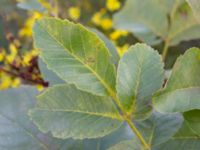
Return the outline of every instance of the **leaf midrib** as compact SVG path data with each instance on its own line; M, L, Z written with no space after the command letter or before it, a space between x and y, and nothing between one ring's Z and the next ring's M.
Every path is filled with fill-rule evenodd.
M102 112L103 113L97 112L93 112L85 111L70 109L55 109L39 108L35 108L40 111L40 110L43 111L58 112L66 112L79 113L87 115L96 116L107 118L116 119L114 120L124 121L124 120L120 115L116 114L112 113L114 114L110 113Z
M38 21L38 25L45 31L46 31L47 34L51 37L60 45L65 49L63 50L65 50L73 57L84 66L91 72L93 72L91 73L95 75L93 76L97 76L96 77L104 87L110 95L115 95L115 93L113 89L97 74L95 70L86 64L78 57L71 52L59 41L52 35L50 34L48 30L45 30L45 29ZM70 36L70 40L71 42L71 38ZM75 82L74 84L76 84ZM70 24L71 26L71 23ZM47 64L48 66L48 63Z

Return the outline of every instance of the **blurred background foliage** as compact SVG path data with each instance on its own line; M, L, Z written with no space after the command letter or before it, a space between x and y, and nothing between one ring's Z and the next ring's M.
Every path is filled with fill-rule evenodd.
M129 46L138 42L144 42L152 46L162 54L164 50L169 53L164 54L166 69L170 69L173 65L177 57L187 49L194 46L200 47L200 28L199 23L195 17L188 4L185 0L151 0L147 1L133 0L0 0L0 89L6 89L10 87L18 87L21 83L35 85L40 90L48 86L48 82L44 81L39 69L38 60L38 50L34 49L32 37L32 28L36 20L46 16L58 17L64 19L68 19L82 24L97 32L99 36L104 36L111 40L115 46L113 49L117 48L118 55L122 56ZM179 31L176 36L172 33Z

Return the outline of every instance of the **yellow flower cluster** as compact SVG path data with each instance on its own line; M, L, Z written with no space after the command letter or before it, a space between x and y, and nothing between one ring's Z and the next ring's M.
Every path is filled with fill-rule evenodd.
M126 44L122 46L117 46L117 49L120 56L123 56L124 54L128 49L130 45L128 44Z
M114 41L119 39L119 38L123 36L127 36L128 34L128 32L124 30L117 30L113 31L110 35L110 39Z
M21 82L20 78L14 78L8 75L7 73L3 72L0 71L0 90L4 90L11 87L14 88L19 87L19 86Z
M9 52L8 54L4 48L1 48L0 51L0 63L2 64L4 64L0 66L0 90L2 90L12 87L14 88L19 86L21 82L21 80L20 73L16 71L19 69L21 69L23 70L30 67L31 65L30 61L38 55L38 51L34 49L25 53L22 57L20 56L19 51L15 43L10 43L9 48ZM33 77L34 76L38 77L37 76L36 74L32 74L32 79L38 79ZM42 85L41 84L37 84L37 86L40 90ZM15 69L12 68L14 67ZM25 68L23 69L21 68Z
M33 49L30 51L26 52L23 56L22 60L22 64L23 66L27 66L31 65L30 62L32 59L33 58L37 56L38 56L39 52L37 49Z
M5 58L6 54L5 49L3 48L1 49L0 50L0 62L3 62Z
M121 4L119 0L107 0L106 3L106 10L105 8L99 9L101 10L97 12L93 15L91 20L95 26L99 27L105 31L109 38L113 41L116 46L120 56L121 56L125 53L129 46L128 44L122 45L124 44L119 44L118 41L121 37L126 37L129 33L127 31L121 30L117 30L113 29L113 25L112 16L109 12L113 12L119 10L121 6ZM117 46L120 45L122 46Z
M120 4L119 0L107 0L106 5L107 9L111 11L115 11L119 9L121 6L121 2Z
M79 7L70 7L68 11L69 17L74 20L76 21L80 18L81 14L81 11Z
M97 26L101 27L102 29L107 30L111 29L113 27L113 23L111 19L106 15L106 11L105 9L101 9L100 11L94 14L92 18L92 22Z
M32 12L29 12L29 16L30 16L26 21L23 28L19 30L19 36L22 37L31 37L32 35L32 28L34 24L36 19L40 19L42 16L42 14L38 12L34 12L36 11Z

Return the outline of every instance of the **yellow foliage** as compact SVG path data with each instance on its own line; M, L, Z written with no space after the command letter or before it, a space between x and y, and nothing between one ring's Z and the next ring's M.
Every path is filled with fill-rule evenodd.
M16 79L13 79L11 86L14 88L16 88L20 86L21 80L18 78L14 78Z
M32 12L31 14L30 12L30 17L27 19L23 28L19 30L19 36L22 37L31 37L32 35L32 28L34 24L36 19L40 19L42 16L42 14L38 12Z
M73 7L69 8L68 12L71 19L76 20L78 20L79 19L81 15L81 11L79 7Z
M23 66L29 66L30 65L30 61L31 61L33 57L37 56L39 53L39 51L34 49L30 51L29 51L24 54L22 62Z
M1 73L1 77L0 86L0 90L3 90L9 88L12 84L12 78L6 74L5 73Z
M94 14L92 18L92 22L96 25L100 25L102 15L101 12L98 12Z
M128 44L126 44L122 46L118 46L117 49L120 56L122 57L124 54L128 49L130 45Z
M12 42L9 46L10 53L6 56L6 62L10 64L13 63L13 62L17 56L18 52L16 47Z
M12 42L9 46L10 52L11 54L16 55L17 53L17 48Z
M4 59L6 55L5 49L1 49L0 52L0 62L4 61Z
M119 0L107 0L106 5L107 9L111 11L115 11L119 9L121 6L121 2L120 4Z
M107 18L103 19L102 19L100 23L101 27L106 30L111 29L113 27L113 23L111 19Z
M49 10L53 8L52 7L50 3L45 0L39 0L39 1L43 7Z
M113 23L111 19L106 16L105 17L106 11L105 9L101 9L100 11L95 13L92 18L93 19L91 19L94 24L98 26L99 26L105 30L111 29L113 27Z
M120 38L122 36L127 36L128 34L128 32L123 30L117 30L113 31L110 35L110 39L112 40L116 40Z
M42 91L44 88L44 86L40 84L37 84L36 86L39 91Z

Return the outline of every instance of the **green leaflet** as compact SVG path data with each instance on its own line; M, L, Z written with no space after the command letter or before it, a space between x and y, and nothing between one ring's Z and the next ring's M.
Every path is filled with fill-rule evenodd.
M200 117L199 119L200 111L198 110L191 110L193 111L186 112L184 113L184 117L185 119L181 128L170 140L165 143L161 144L156 150L192 150L196 150L200 149L200 136L199 138L200 132L200 127L199 129L200 121Z
M53 70L59 77L69 83L75 84L78 88L96 95L104 95L113 94L115 90L115 70L114 66L111 62L109 53L103 42L93 33L89 31L79 24L74 24L65 20L64 21L57 19L48 18L37 21L33 29L34 35L35 46L41 50L41 57L47 65L49 69Z
M180 56L175 64L173 69L172 74L165 87L165 88L156 94L155 94L153 102L156 110L162 112L183 112L188 111L194 109L199 109L200 107L200 77L199 79L200 71L200 49L196 48L190 48L192 49L187 50L185 54L182 56Z
M26 86L24 86L17 89L9 89L4 91L0 91L0 150L58 150L58 149L62 150L66 150L69 146L76 148L71 141L72 140L61 140L54 138L48 134L44 134L39 131L36 126L32 123L27 114L28 110L34 107L35 105L35 97L38 93L36 89L32 87Z
M129 48L128 52L123 56L119 63L117 74L117 94L122 104L133 119L141 119L147 117L151 111L151 102L152 94L158 90L162 85L164 78L164 73L163 64L159 55L156 51L144 44L137 44Z
M103 97L97 96L78 90L75 86L69 85L59 85L49 89L38 97L38 106L29 113L32 119L43 132L51 131L54 137L63 138L70 138L70 137L75 139L92 138L102 137L112 132L118 128L122 124L122 119L111 99L107 97Z
M48 81L50 86L54 85L55 84L61 84L65 82L59 78L54 72L48 69L46 64L44 63L42 59L39 59L39 66L41 73L45 79L47 81ZM119 61L119 56L117 51L114 45L107 37L97 30L95 29L90 29L93 31L102 39L108 48L108 49L112 55L112 59L111 57L113 63L117 65Z
M150 45L154 45L166 40L168 41L170 46L178 44L182 41L188 41L186 40L196 39L200 38L200 26L193 14L192 11L184 0L150 0L142 2L139 0L127 0L124 7L114 16L115 27L118 28L127 30L131 32L140 40Z
M150 118L144 121L140 121L136 122L136 126L150 146L151 149L154 150L154 148L163 143L167 141L178 131L182 124L183 120L183 119L182 115L178 114L162 114L155 112L154 112ZM132 140L124 141L118 144L117 144L108 150L119 150L123 149L128 150L145 150L143 146L140 144L139 143L138 139L134 138Z

